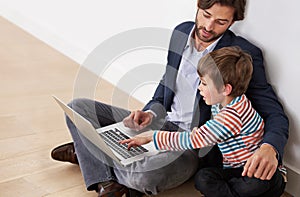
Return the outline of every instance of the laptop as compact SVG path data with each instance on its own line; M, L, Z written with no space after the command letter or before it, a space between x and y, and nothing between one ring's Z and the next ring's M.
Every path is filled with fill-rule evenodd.
M132 137L137 134L137 132L128 128L121 122L116 123L108 126L97 129L95 129L91 123L67 105L55 96L53 96L54 99L76 126L81 134L108 156L121 166L125 166L139 160L141 160L145 157L157 154L159 151L155 149L153 142L140 146L134 148L133 146L129 151L126 144L119 144L120 140Z

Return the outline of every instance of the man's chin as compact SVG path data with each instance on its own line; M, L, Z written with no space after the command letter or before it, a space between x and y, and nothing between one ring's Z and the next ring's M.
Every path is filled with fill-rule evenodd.
M216 38L212 37L205 37L201 36L200 39L201 41L206 43L210 43L216 40Z

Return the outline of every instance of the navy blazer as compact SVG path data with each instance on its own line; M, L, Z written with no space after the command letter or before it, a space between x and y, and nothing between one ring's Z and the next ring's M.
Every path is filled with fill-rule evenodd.
M246 95L251 101L253 106L263 118L265 122L265 131L263 143L268 143L275 147L279 154L279 160L281 163L283 157L284 147L287 141L289 124L288 119L283 110L283 108L278 99L271 86L266 79L262 52L259 48L240 36L236 36L232 31L227 30L216 46L214 50L228 46L238 46L252 56L253 62L253 75L248 88ZM164 118L166 115L166 111L170 111L174 96L174 89L176 81L177 73L181 60L183 51L190 33L194 26L194 22L184 22L176 27L172 34L169 46L168 54L167 58L168 62L165 73L156 90L152 99L146 105L143 110L152 110L157 114L157 118ZM210 106L206 105L201 96L198 100L198 111L194 113L193 120L196 116L197 120L199 127L211 118Z

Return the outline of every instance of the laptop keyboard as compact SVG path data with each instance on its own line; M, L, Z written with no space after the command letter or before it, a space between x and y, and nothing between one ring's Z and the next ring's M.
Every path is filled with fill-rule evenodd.
M100 133L100 135L104 140L109 147L110 147L115 151L126 159L149 151L147 149L141 146L133 147L129 148L131 149L129 151L128 148L126 144L121 144L118 142L125 139L129 139L129 137L125 134L120 131L121 130L116 129L115 130L111 130L105 131Z

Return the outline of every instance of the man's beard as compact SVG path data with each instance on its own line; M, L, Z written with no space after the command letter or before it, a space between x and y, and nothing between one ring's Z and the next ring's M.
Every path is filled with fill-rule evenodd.
M199 27L197 22L196 21L195 28L195 37L196 35L198 39L203 42L210 43L218 39L223 33L222 34L218 34L213 31L208 31L204 28L206 27L200 26ZM210 38L206 38L202 36L201 36L200 32L203 28L204 30L212 35Z

